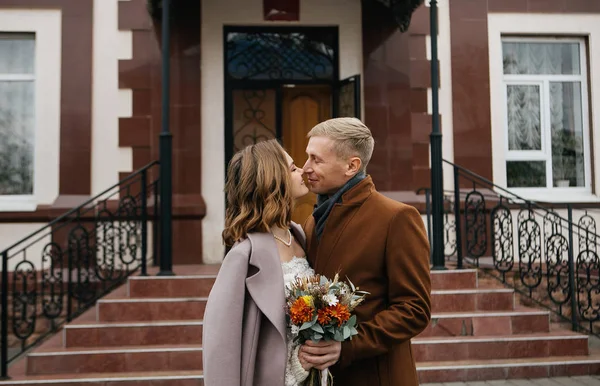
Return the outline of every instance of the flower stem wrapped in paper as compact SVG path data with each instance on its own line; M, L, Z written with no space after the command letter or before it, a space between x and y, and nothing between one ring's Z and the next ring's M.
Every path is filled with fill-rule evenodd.
M352 339L357 333L356 326L357 322L356 315L352 315L352 311L363 302L367 292L360 291L350 281L344 282L339 280L337 273L332 281L323 276L317 275L298 278L288 286L286 291L287 299L287 317L290 328L295 341L301 344L309 340L316 342L323 340L341 342ZM304 384L308 386L319 385L333 385L333 378L327 369L322 371L313 368Z

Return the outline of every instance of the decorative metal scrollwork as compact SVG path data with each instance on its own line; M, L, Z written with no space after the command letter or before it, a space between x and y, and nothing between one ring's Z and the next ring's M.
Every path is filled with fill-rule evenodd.
M237 110L239 101L235 98L235 93L242 93L244 106L240 107L242 111L242 117L234 122L233 135L234 139L233 144L235 152L248 146L259 142L268 140L276 137L276 128L270 124L270 120L274 123L275 103L273 90L238 90L234 92L234 103L236 103L235 109ZM266 116L269 111L273 117L273 120Z
M593 323L600 320L600 260L597 251L596 221L586 212L578 221L578 237L579 251L576 261L576 270L577 306L579 319L589 323L589 331L593 333L599 332L593 329Z
M495 268L500 272L503 282L506 282L506 273L512 271L514 264L514 252L513 225L512 216L509 208L501 200L497 206L493 208L491 212L492 232L492 239L493 259Z
M158 191L158 162L154 162L135 172L122 181L61 216L4 250L0 250L0 255L11 269L2 272L2 282L8 284L8 310L2 310L0 323L8 329L7 335L0 337L8 343L8 355L0 359L3 366L12 361L31 347L88 309L97 299L125 282L126 277L140 270L142 275L147 275L149 250L157 257L159 228L155 226L151 246L148 232L142 233L143 224L152 221L156 224L160 219L156 204L152 215L148 209L148 202L156 203Z
M580 320L587 321L591 332L596 332L593 327L593 322L600 321L600 260L596 251L590 249L580 251L577 257L576 268L577 302L578 315Z
M478 259L486 253L487 249L487 229L485 207L485 199L482 193L476 190L473 190L467 194L465 202L465 218L466 240L467 256Z
M532 290L540 285L542 280L541 231L539 224L535 221L535 213L530 208L521 210L518 216L519 266L519 274L522 284L529 289L531 297Z
M578 233L579 251L586 251L590 250L596 252L597 250L596 226L596 222L594 218L588 214L587 210L584 215L579 219L578 224Z
M42 310L47 319L55 319L60 316L63 311L64 306L63 255L62 250L59 244L52 242L45 246L42 255L42 282L41 288Z
M114 215L108 209L104 208L96 214L96 274L100 280L104 281L111 280L116 280L122 277L122 271L116 268L116 249L115 245L118 231L116 229Z
M444 196L444 201L446 202L450 209L444 211L443 223L444 227L444 255L447 257L454 256L457 251L456 228L456 222L453 215L452 219L449 214L454 213L453 207L454 203L449 196Z
M129 195L120 199L118 212L120 216L125 219L120 222L119 233L120 237L119 250L120 261L123 265L125 269L137 261L138 257L138 251L140 247L141 237L141 230L139 220L137 220L138 212L138 204L136 198Z
M569 263L569 244L567 239L563 234L563 228L562 219L555 212L548 212L544 217L545 254L546 262L547 291L549 296L553 303L559 306L559 313L562 313L562 306L566 304L570 300Z
M86 303L91 301L95 296L95 292L93 278L95 275L95 252L90 245L90 236L88 231L82 225L78 225L69 232L68 241L68 254L71 261L72 267L71 275L75 274L75 277L72 276L71 281L70 296L76 299L81 303Z
M423 4L424 0L375 0L381 3L390 8L391 13L399 27L400 31L406 32L409 28L412 15L417 8Z
M17 264L13 272L12 301L12 322L14 335L24 343L35 331L37 315L37 278L36 269L32 262L24 260Z
M275 32L261 31L247 32L241 31L227 33L226 41L226 67L227 75L230 79L245 80L333 80L335 75L336 58L335 49L335 29L322 29L288 32Z

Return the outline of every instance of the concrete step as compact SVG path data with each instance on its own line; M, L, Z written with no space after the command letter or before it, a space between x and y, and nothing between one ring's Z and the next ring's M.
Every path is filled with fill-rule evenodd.
M74 348L66 348L33 352L27 355L27 374L33 375L52 374L78 374L95 372L100 373L111 373L157 371L189 371L202 370L202 349L200 345L182 345L176 346L171 345L167 346L113 347L99 347L88 349Z
M128 296L131 298L176 298L201 297L208 297L217 275L211 275L165 276L137 276L131 277L128 281Z
M181 320L202 320L207 300L207 297L191 297L189 298L124 298L102 299L97 302L97 321L102 322L152 321Z
M475 289L478 285L478 279L477 270L473 269L467 269L463 270L455 270L435 271L431 271L432 290L470 289Z
M158 372L154 371L152 372L126 373L117 373L109 374L99 373L44 375L32 376L17 376L5 381L0 381L0 385L33 385L56 386L147 386L204 386L202 371L176 371Z
M600 374L600 353L588 356L562 356L539 358L480 360L431 362L417 362L417 371L421 384L429 383L454 382L485 381L512 379L529 379L553 377L567 377Z
M485 311L450 313L434 313L430 324L419 336L420 338L429 337L472 336L498 336L516 334L541 333L550 331L550 316L549 312L526 308L522 308L514 311L499 311L493 312Z
M510 289L481 288L475 289L439 290L432 290L432 308L435 313L456 312L493 311L510 311L514 310L515 304L515 298L514 291Z
M202 321L195 321L185 320L183 321L121 322L113 322L81 324L76 323L65 326L64 331L63 343L65 348L84 347L117 347L159 345L202 344Z
M584 356L588 354L588 336L577 334L567 331L557 331L548 333L498 336L482 337L472 336L416 338L411 341L416 362L428 362L457 360L478 360L528 358L558 356Z

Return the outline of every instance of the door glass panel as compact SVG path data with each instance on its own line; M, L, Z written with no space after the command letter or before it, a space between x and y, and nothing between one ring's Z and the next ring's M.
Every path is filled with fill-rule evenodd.
M247 146L258 142L276 138L277 134L276 121L276 91L273 89L263 89L261 90L233 90L233 138L234 142L233 151L235 152Z
M581 82L550 82L550 102L552 146L553 187L585 187L585 168L583 135Z
M541 125L540 102L540 87L537 85L515 85L509 84L507 87L507 109L509 150L542 150Z
M508 161L506 166L507 174L507 184L509 188L543 187L546 187L546 161Z

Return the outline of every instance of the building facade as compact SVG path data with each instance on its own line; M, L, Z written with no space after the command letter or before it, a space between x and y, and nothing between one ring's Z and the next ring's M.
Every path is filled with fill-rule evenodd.
M388 2L376 0L206 0L194 2L173 0L171 59L171 129L173 133L174 263L219 263L224 251L220 236L224 223L224 180L227 161L237 148L264 138L279 138L299 165L304 163L305 134L317 122L335 116L358 116L366 122L376 139L376 149L368 169L380 191L424 210L424 197L415 192L430 185L431 98L429 14L428 3L415 10L409 28L402 32ZM145 0L0 0L0 174L0 249L117 182L157 158L161 116L161 78L160 9ZM592 208L600 199L600 148L600 79L593 71L600 63L600 3L594 0L444 0L439 2L438 35L440 74L440 110L444 158L531 199L546 202L575 202ZM444 170L444 189L454 188L451 169ZM298 219L310 212L310 196L299 208Z

